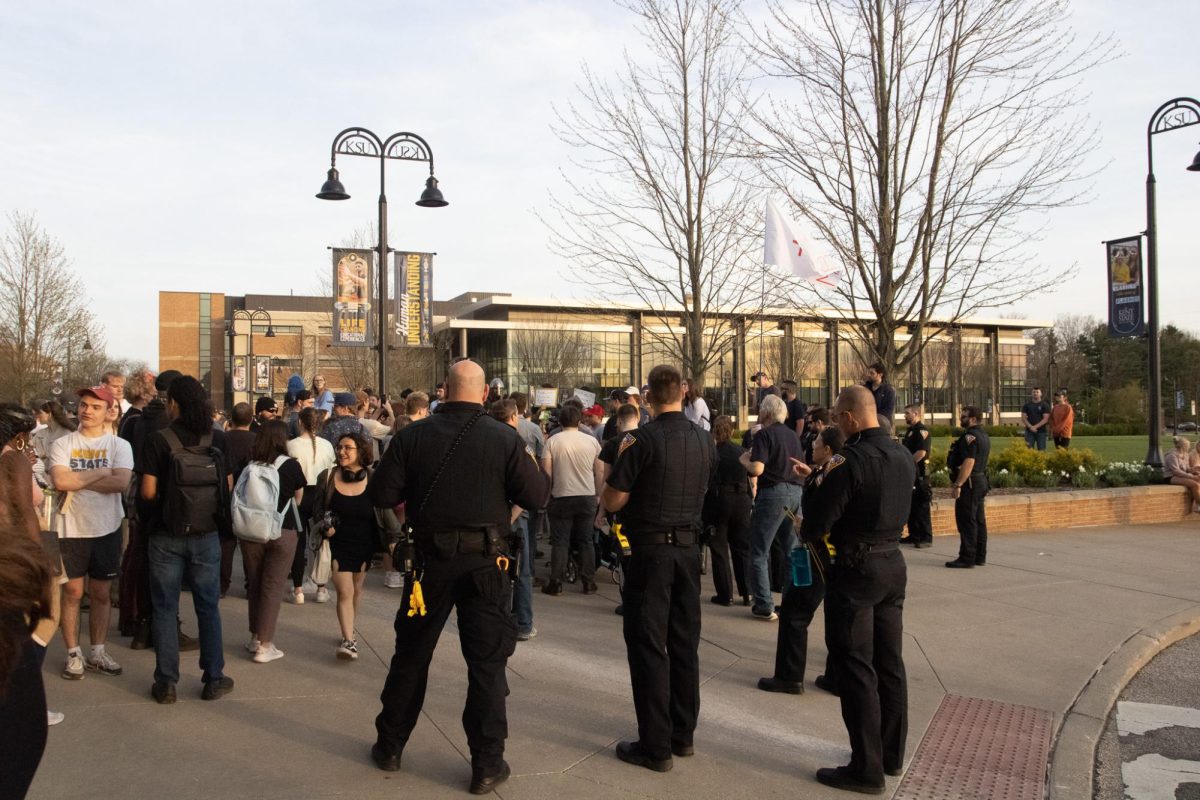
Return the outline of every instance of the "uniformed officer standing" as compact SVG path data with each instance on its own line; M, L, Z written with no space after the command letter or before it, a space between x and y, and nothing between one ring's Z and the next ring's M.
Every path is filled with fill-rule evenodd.
M960 537L960 550L958 558L946 563L946 567L964 569L986 564L987 548L987 527L985 513L985 498L990 488L986 471L990 450L990 439L981 426L982 415L978 407L964 406L960 415L960 423L965 431L952 445L947 459L955 502L955 518Z
M899 775L903 767L907 730L907 688L902 653L902 614L906 583L906 567L898 545L901 530L909 515L915 468L912 456L880 428L873 395L863 386L852 386L841 391L834 412L834 422L847 436L846 448L829 462L824 482L815 489L817 496L802 523L801 536L807 541L817 541L828 531L837 556L829 574L826 597L828 640L839 684L842 715L849 734L852 754L849 765L817 770L817 780L828 786L864 793L882 793L885 787L884 774Z
M907 429L902 442L905 447L913 456L916 468L916 474L912 494L912 504L908 520L908 535L900 540L902 544L911 544L918 548L927 548L932 546L931 500L932 492L927 475L927 464L930 448L930 434L923 422L923 407L919 404L910 404L904 410Z
M626 433L619 446L618 457L601 496L605 507L617 514L631 545L632 555L624 562L625 574L623 623L639 737L637 741L620 741L615 752L621 760L661 772L672 769L672 755L691 756L699 706L700 571L698 542L703 501L718 460L711 435L688 420L682 410L682 378L677 368L657 365L649 374L650 402L654 410L654 420Z
M481 404L489 392L481 366L464 360L452 366L447 377L446 399L432 416L413 423L397 433L368 485L371 499L377 507L391 508L404 501L415 547L415 561L395 623L396 648L381 697L382 709L376 720L378 737L371 756L382 770L400 770L401 755L422 709L431 658L451 608L456 606L461 648L468 667L469 685L463 719L472 761L471 793L485 794L508 777L509 768L503 757L507 733L505 663L514 650L518 631L510 613L511 581L505 557L511 504L535 509L545 505L548 485L516 430L486 415Z

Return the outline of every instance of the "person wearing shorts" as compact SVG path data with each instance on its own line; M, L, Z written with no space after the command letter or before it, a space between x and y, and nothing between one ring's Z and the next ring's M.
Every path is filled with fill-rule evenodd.
M113 433L107 419L109 411L116 406L117 399L107 387L97 386L78 390L79 429L53 442L48 459L51 480L62 497L59 531L60 547L67 581L63 587L61 629L68 656L61 677L70 680L81 680L86 670L119 676L123 668L104 650L111 613L111 584L118 572L121 556L121 524L124 514L122 495L132 480L133 456L130 444ZM85 659L79 644L80 608L86 577L91 607L89 615L90 655Z

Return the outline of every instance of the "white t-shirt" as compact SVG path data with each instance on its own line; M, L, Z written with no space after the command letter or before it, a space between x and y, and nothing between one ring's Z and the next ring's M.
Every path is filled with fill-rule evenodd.
M134 465L131 445L111 432L89 439L79 432L72 432L54 441L50 448L48 468L66 467L75 472L104 468L132 470ZM74 492L68 512L63 518L62 528L59 532L63 538L95 538L110 534L120 528L124 514L121 492L101 493L85 489Z
M288 455L297 460L301 467L305 477L306 485L315 486L321 472L332 467L336 462L333 445L327 440L319 436L314 439L302 436L288 441L287 447ZM316 442L315 455L313 445L314 440Z
M564 429L547 440L544 453L551 458L552 480L552 497L595 496L594 463L602 447L595 437L578 429Z
M684 403L684 410L685 416L692 422L708 432L711 428L710 412L706 402L703 398L698 396L693 403Z

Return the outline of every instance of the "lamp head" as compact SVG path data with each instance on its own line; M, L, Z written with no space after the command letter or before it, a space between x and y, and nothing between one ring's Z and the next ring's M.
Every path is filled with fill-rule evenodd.
M276 338L276 333L273 328L269 322L268 328L265 334L266 338Z
M1192 164L1185 168L1189 171L1200 172L1200 151L1198 151L1193 160Z
M435 208L448 206L448 202L444 198L441 192L438 188L438 180L431 174L426 181L426 187L416 205L422 207Z
M83 351L91 351L92 347L89 336L85 334L85 341L82 347Z
M336 168L331 167L328 171L327 175L327 179L316 196L318 199L329 200L345 200L350 198L339 178L339 174Z

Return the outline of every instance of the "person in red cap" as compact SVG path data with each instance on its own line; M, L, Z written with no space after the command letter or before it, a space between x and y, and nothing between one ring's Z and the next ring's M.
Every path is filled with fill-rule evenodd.
M61 677L71 680L83 679L85 670L118 676L123 668L105 651L111 607L110 588L121 561L122 494L130 485L134 461L130 444L113 433L107 417L118 401L109 389L101 385L77 390L79 429L53 442L49 457L49 473L55 489L65 495L58 533L64 569L68 580L64 586L61 628L68 655ZM90 579L88 589L92 611L89 615L90 655L85 659L79 644L79 617L85 577Z
M598 404L595 404L583 410L583 426L581 430L585 429L595 437L599 443L603 444L604 441L603 436L604 427L603 423L605 415L604 408Z

